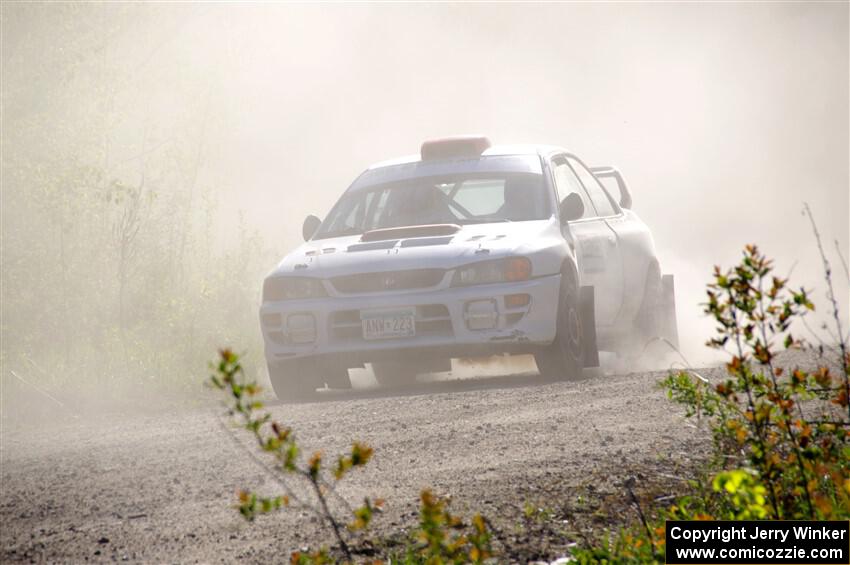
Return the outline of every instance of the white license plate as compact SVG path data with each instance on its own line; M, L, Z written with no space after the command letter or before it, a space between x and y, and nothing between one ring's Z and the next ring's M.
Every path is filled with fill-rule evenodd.
M415 308L367 310L360 311L363 339L370 340L411 337L415 336Z

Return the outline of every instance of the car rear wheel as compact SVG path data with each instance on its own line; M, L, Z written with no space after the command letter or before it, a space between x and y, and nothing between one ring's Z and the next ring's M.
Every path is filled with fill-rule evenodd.
M556 336L554 341L543 351L534 356L541 375L548 379L557 380L574 380L580 378L582 374L584 345L584 336L578 288L573 278L564 276L562 280L558 308Z

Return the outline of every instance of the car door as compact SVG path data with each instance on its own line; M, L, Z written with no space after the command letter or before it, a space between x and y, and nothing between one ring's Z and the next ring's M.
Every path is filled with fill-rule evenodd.
M644 286L648 275L657 261L654 244L650 230L630 208L632 204L632 196L624 180L618 171L610 167L599 167L589 169L600 183L610 199L616 201L616 194L620 195L619 214L605 220L618 236L618 245L623 262L624 289L630 289L630 293L625 291L619 316L621 320L633 320L638 313L643 301Z
M615 323L622 303L623 289L623 279L622 262L618 248L616 234L598 211L589 193L577 173L580 163L572 156L561 154L552 158L551 165L559 202L563 201L569 194L575 192L581 197L585 208L584 216L563 227L565 238L574 242L578 263L580 284L593 286L595 290L595 312L597 325L611 325ZM603 212L608 213L607 209L603 208Z

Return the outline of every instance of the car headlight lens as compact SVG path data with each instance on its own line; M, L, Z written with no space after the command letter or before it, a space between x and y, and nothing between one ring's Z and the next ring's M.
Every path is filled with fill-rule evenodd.
M524 257L510 257L510 258L477 262L458 268L453 277L452 286L463 286L494 283L524 281L531 278L532 269L530 260Z
M263 302L315 298L328 297L321 280L314 278L277 276L268 278L264 281L263 292Z

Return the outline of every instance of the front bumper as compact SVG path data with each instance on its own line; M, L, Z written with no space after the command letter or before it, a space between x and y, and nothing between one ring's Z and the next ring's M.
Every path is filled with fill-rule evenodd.
M364 363L402 354L413 353L438 357L459 357L506 353L531 353L552 342L556 331L556 318L561 275L557 274L520 282L423 290L376 293L307 300L296 300L264 303L260 309L260 321L264 340L266 360L271 364L300 357L322 357L350 367L360 366ZM381 308L415 307L416 334L412 337L371 340L363 339L359 310ZM467 319L467 308L471 301L493 301L496 313L495 327L488 329L470 329ZM526 293L530 298L528 306L511 307L506 304L505 296ZM314 340L307 343L303 341L311 338L301 329L306 315L314 317L315 323Z

